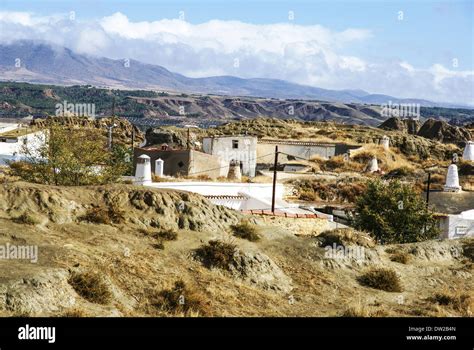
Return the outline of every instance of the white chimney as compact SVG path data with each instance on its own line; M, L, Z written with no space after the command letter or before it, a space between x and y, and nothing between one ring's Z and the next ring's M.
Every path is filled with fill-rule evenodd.
M367 171L373 173L371 172L375 172L379 171L378 162L377 158L375 157L373 157L369 162L367 167Z
M458 169L456 165L455 164L451 164L448 168L448 170L446 178L446 182L444 187L444 191L447 192L457 192L461 190L461 188L459 184Z
M388 150L389 149L390 139L390 138L385 135L380 139L379 144L381 145L385 148L384 149Z
M158 177L163 177L164 165L164 161L160 158L155 161L155 175L160 176Z
M468 161L474 161L474 142L472 141L467 141L463 154L463 160Z
M136 170L135 175L135 183L139 185L146 185L151 184L152 180L151 179L151 168L150 157L144 154L137 158Z

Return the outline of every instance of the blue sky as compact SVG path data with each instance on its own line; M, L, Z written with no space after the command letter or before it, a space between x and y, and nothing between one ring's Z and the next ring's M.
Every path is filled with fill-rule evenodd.
M468 101L472 96L472 76L469 72L474 70L474 1L452 0L448 1L412 0L384 1L321 1L315 0L285 1L281 0L199 1L103 0L87 1L48 1L0 0L0 11L27 12L37 17L68 13L74 10L78 22L91 29L94 21L100 24L106 36L101 42L87 48L78 44L70 44L73 48L86 53L101 54L117 59L122 51L133 58L163 65L168 68L191 76L229 74L247 77L259 76L280 78L310 85L332 88L357 88L357 82L366 80L362 73L366 72L367 78L383 74L384 69L390 72L399 64L406 68L406 72L395 72L384 77L375 77L372 82L363 83L361 88L375 92L403 94L417 92L418 97ZM184 10L185 21L191 25L187 31L205 32L204 37L196 36L195 40L211 40L208 35L209 27L197 26L214 20L239 22L257 27L236 27L236 31L253 29L267 37L268 33L286 34L269 25L283 23L298 26L297 35L301 36L301 43L287 39L283 47L291 49L298 44L298 50L306 55L307 60L299 60L287 54L275 58L276 50L259 50L259 46L226 47L225 38L216 39L217 44L204 47L188 42L179 42L185 35L177 30L169 34L176 38L173 48L157 29L136 33L144 28L140 23L159 28L164 19L177 19ZM182 54L194 54L203 65L164 57L160 52L179 54L178 47L185 48ZM304 28L317 25L323 28L324 43L318 42L319 29L313 32L312 40L305 38ZM240 70L235 70L220 65L234 57L241 57ZM156 49L154 57L142 55L140 43L150 45ZM388 84L377 86L376 82L394 76L399 79L397 88ZM438 91L424 93L420 91L429 87L427 74L432 74L432 81L438 85ZM448 94L454 89L468 89L470 93L454 98ZM408 82L407 71L415 78L412 90L402 88ZM135 33L132 37L119 32L122 24ZM341 35L347 30L361 31L352 41L350 35ZM262 42L257 33L248 41ZM350 77L346 78L341 69L350 69ZM297 71L297 64L306 67L300 75ZM250 50L261 51L258 57L250 54ZM322 76L321 70L332 71L331 75ZM289 10L294 12L294 20L289 20ZM403 20L399 20L399 11L403 11ZM39 33L30 33L37 40ZM65 40L66 47L71 39ZM220 47L226 52L218 52ZM206 70L205 64L212 67ZM259 68L251 71L252 66Z

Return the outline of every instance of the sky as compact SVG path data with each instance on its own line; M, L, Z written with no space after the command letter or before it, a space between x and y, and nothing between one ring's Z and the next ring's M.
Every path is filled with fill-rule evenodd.
M402 97L424 98L435 101L474 105L474 1L451 0L447 1L420 0L318 1L248 0L162 1L140 0L50 1L0 0L0 42L7 43L25 39L46 41L70 48L83 54L120 59L134 59L148 63L161 65L172 71L193 77L231 75L246 78L274 78L317 87L333 89L356 89Z

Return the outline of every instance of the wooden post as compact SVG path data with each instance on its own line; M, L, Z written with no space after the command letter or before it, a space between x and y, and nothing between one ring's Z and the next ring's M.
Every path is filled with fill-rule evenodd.
M426 199L426 205L428 209L429 202L430 190L431 176L431 172L428 172L427 188Z
M135 139L135 129L133 125L132 126L132 134L131 138L132 146L132 153L134 149Z
M187 150L190 150L190 129L188 126L187 133Z
M278 146L275 146L275 157L274 161L273 178L272 198L272 205L271 209L273 214L275 214L275 201L276 187L277 173L278 153Z

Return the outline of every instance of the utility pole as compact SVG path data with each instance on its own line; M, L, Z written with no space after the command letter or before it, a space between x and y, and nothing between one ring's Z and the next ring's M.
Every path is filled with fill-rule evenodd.
M132 146L132 153L134 149L135 139L135 129L133 125L132 126L132 134L131 138Z
M113 97L112 106L112 125L115 121L115 96Z
M428 175L427 183L426 200L426 206L428 209L429 201L430 191L431 177L431 173L429 170Z
M273 214L275 214L275 201L276 187L277 173L278 153L278 146L275 146L275 157L274 161L273 178L272 198L272 205L271 209Z
M187 150L190 150L190 129L188 126L187 131Z

